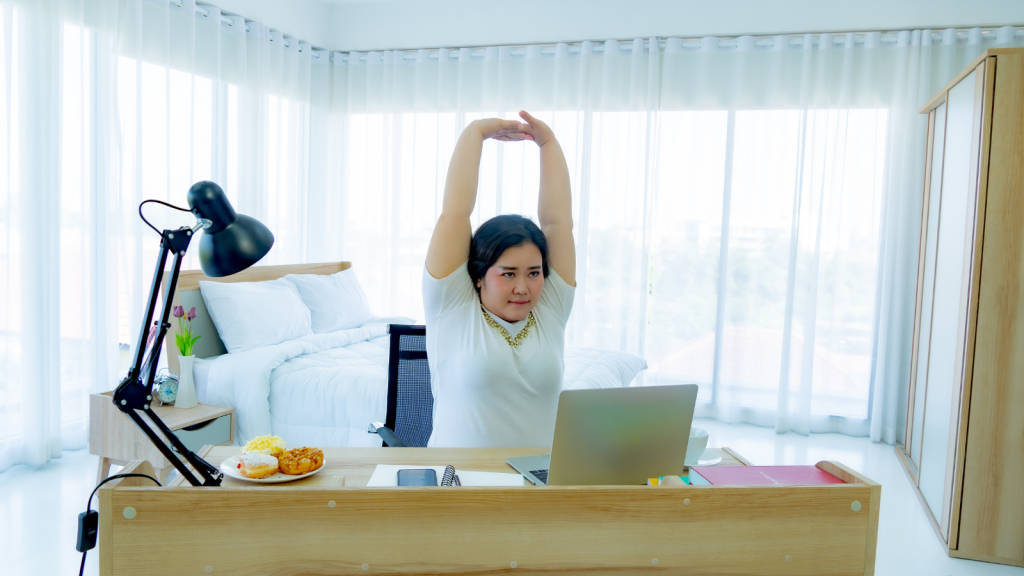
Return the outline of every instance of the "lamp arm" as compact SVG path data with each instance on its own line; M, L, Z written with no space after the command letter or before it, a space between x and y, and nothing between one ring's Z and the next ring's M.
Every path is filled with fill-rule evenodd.
M162 343L167 331L170 327L169 320L169 312L181 265L177 261L183 256L194 233L203 228L206 221L197 217L197 224L191 228L182 227L178 231L170 232L165 230L163 234L171 234L167 239L162 236L161 249L161 255L154 276L153 287L158 290L151 290L150 301L147 307L147 311L152 311L162 277L167 255L172 249L176 249L175 254L175 262L172 266L172 276L167 294L164 299L164 306L161 322L152 322L152 326L157 326L158 333L149 351L149 355L136 375L149 373L149 382L153 382L157 370L158 358L162 347ZM140 344L137 350L136 362L133 367L139 366L144 351L141 342L142 338L148 339L149 321L148 317L144 329L146 333L140 335ZM175 233L178 238L177 246L164 251L164 243L175 241Z
M161 244L161 250L157 262L145 310L143 322L136 348L135 358L127 374L126 380L134 380L138 378L147 346L150 328L157 299L159 295L159 286L170 250L167 244L167 239L162 237Z
M156 447L193 486L216 486L221 484L224 475L209 463L185 447L174 433L162 421L151 408L152 396L152 384L164 337L170 325L168 319L183 257L192 238L192 230L184 228L175 231L163 230L161 248L146 310L135 360L127 375L114 392L113 399L114 405L134 421ZM161 319L156 328L157 332L145 364L142 364L151 323L167 258L172 251L175 255L172 267L170 282L164 298ZM138 411L144 412L165 438L160 438ZM181 456L203 477L201 482L182 461Z
M163 342L167 332L171 325L169 321L173 298L179 276L182 260L192 236L192 230L183 228L173 232L165 231L164 235L171 235L163 240L162 244L173 242L176 236L185 238L173 244L170 249L174 250L174 259L172 265L170 281L164 299L160 322L154 322L156 334L146 360L140 373L146 377L144 381L149 387L155 379L159 357L163 347ZM159 283L162 279L162 273L158 273L153 280Z

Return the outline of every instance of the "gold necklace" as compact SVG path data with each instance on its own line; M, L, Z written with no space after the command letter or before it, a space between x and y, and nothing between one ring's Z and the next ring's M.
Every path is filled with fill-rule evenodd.
M486 322L492 327L499 331L509 345L516 349L529 334L532 327L536 326L536 321L532 310L529 314L526 326L513 338L509 334L506 329L494 321L486 310L481 306Z

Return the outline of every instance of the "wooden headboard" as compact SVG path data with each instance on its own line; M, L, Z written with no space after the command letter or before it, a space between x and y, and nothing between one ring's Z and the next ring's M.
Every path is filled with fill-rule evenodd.
M266 266L255 266L230 276L215 278L206 276L201 270L180 271L172 305L183 305L186 311L194 306L197 310L197 318L192 322L193 334L202 336L195 344L193 351L196 358L206 358L223 354L227 351L214 325L200 293L199 281L230 282L254 282L274 280L289 274L311 274L330 275L352 267L351 263L343 261L331 263L305 264ZM178 331L177 321L171 316L171 326L165 338L165 352L170 371L179 374L178 352L175 335ZM166 290L170 280L168 274L164 281L164 290Z

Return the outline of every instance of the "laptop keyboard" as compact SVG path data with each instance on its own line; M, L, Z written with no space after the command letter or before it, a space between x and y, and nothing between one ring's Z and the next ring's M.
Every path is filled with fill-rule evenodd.
M541 470L534 470L530 471L530 475L531 474L538 479L541 483L546 484L548 475L548 469L543 469Z

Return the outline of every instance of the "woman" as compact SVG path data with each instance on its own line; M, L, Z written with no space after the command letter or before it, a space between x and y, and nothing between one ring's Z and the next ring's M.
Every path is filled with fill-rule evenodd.
M524 111L519 114L526 123L497 119L473 121L463 132L455 148L447 176L442 211L431 238L422 281L427 330L426 344L434 399L433 432L427 446L448 447L550 447L564 368L564 330L572 308L575 282L575 248L572 233L571 198L568 169L559 144L550 128ZM470 221L476 198L482 144L488 137L500 141L532 141L540 147L540 186L538 208L540 227L522 216L504 215L490 219L473 234Z

